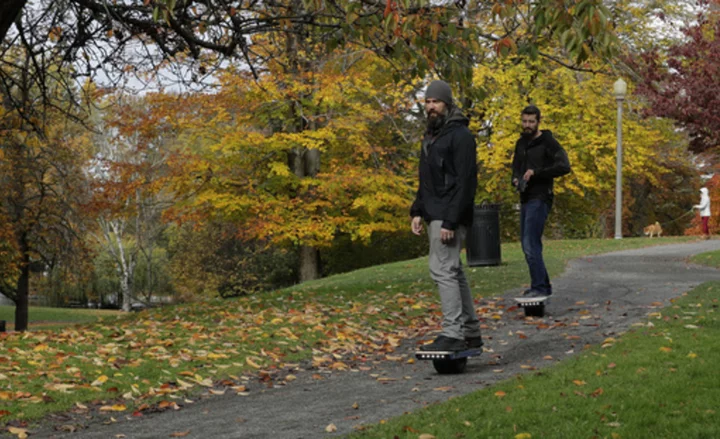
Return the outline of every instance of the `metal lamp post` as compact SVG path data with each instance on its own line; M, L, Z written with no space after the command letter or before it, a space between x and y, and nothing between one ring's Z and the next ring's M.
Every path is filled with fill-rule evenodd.
M616 165L616 195L615 218L615 239L622 239L622 106L627 90L627 83L621 78L614 83L613 93L616 99L617 105L617 142Z

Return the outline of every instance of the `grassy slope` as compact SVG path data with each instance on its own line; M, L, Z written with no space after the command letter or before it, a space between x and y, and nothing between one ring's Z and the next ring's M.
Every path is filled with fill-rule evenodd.
M354 437L383 437L416 438L420 434L429 434L436 437L531 438L573 438L577 437L620 438L720 438L720 374L716 373L720 360L720 282L709 282L688 293L671 307L652 315L648 321L640 323L618 340L609 340L601 347L596 347L579 357L533 375L514 378L499 385L374 426ZM711 252L693 256L692 262L720 268L720 252Z
M197 392L227 377L255 374L259 369L274 372L290 369L293 362L310 358L317 367L333 370L347 370L347 360L357 356L391 353L403 338L414 337L436 328L440 312L434 286L428 277L426 257L361 270L270 293L223 301L218 300L153 310L117 317L105 317L98 323L68 326L63 330L35 331L25 334L3 334L0 348L0 420L37 418L53 411L64 410L81 401L123 401L115 409L125 411L168 396ZM468 269L468 276L476 296L488 296L501 293L509 288L520 288L527 280L527 270L518 244L505 244L503 248L503 266ZM546 241L546 260L551 275L560 274L568 258L652 244L688 241L682 238L563 241ZM83 315L85 310L67 310Z
M654 315L617 340L606 340L605 347L595 347L581 356L544 371L508 380L496 386L436 405L373 427L352 437L373 438L417 438L419 434L429 434L439 438L462 437L509 438L720 438L720 374L716 373L720 360L720 317L717 312L720 301L720 282L706 284L689 293L673 306Z

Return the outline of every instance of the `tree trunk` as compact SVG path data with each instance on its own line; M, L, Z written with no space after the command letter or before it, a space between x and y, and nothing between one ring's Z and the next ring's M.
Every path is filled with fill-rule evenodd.
M28 0L3 0L0 4L0 40L3 40L12 25L22 11L27 1Z
M113 251L116 261L117 271L120 279L122 306L122 310L126 312L130 312L133 296L133 288L134 270L136 265L137 253L135 249L126 255L125 248L122 240L124 233L125 227L113 220L108 223L113 232L117 247L117 251ZM112 247L112 242L109 234L107 234L108 241Z
M288 163L293 173L300 178L311 177L318 174L320 167L320 150L313 148L297 147L288 153ZM301 245L299 255L299 282L303 282L320 278L319 255L319 250L311 246ZM285 51L289 58L288 67L288 73L295 75L299 70L301 62L298 55L303 43L302 39L297 37L303 32L294 33L289 31L286 35L286 44ZM298 132L317 129L313 123L309 124L303 113L303 108L300 100L294 100L294 115L295 124L293 131ZM291 11L301 10L303 6L302 2L298 0L292 0Z
M319 265L319 251L311 246L300 246L300 282L303 282L320 278Z
M122 297L122 310L128 313L131 309L132 295L131 279L126 270L122 270L120 274L120 282Z
M29 274L30 266L29 249L26 233L21 233L19 245L22 259L21 268L21 273L18 279L17 288L17 294L15 302L15 331L23 331L27 330L28 326L29 300Z
M314 175L319 171L320 155L317 149L296 148L289 155L289 163L295 175L301 178ZM319 261L319 252L316 248L309 246L301 245L299 256L299 282L303 282L320 278Z

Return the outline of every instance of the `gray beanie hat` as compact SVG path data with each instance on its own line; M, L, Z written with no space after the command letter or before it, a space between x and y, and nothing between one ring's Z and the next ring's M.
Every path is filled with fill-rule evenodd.
M425 93L425 98L433 98L441 101L445 103L449 106L452 105L452 92L450 86L445 82L441 80L433 80L429 85Z

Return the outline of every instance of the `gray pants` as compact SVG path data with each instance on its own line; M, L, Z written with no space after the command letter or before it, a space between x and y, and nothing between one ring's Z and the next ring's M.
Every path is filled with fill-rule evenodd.
M476 315L472 295L462 268L460 253L466 234L465 226L459 226L455 231L454 239L446 244L441 241L441 233L442 221L432 221L428 228L430 246L429 255L429 266L431 276L438 287L443 315L442 328L442 335L452 338L461 339L468 337L477 337L481 335L479 321Z

